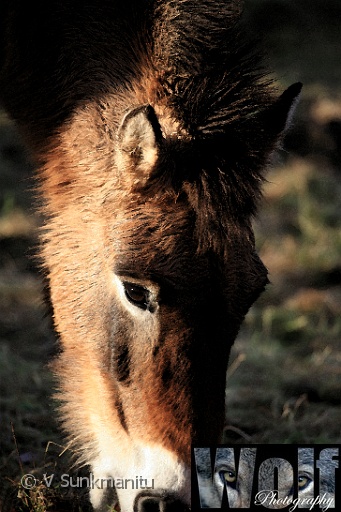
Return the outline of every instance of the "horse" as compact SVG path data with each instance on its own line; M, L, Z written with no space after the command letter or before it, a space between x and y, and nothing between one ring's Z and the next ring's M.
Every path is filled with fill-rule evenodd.
M53 0L47 1L1 0L0 101L19 128L37 168L38 189L45 218L40 251L52 301L54 323L61 347L53 366L58 379L59 417L80 464L88 464L95 482L143 479L143 489L116 485L116 490L95 484L90 491L90 501L97 512L118 502L121 512L188 511L191 506L190 477L191 445L215 444L221 439L224 424L226 372L230 350L246 313L268 283L267 271L256 252L252 221L260 198L264 171L282 139L302 87L298 82L280 94L262 66L262 58L240 29L241 2L224 0Z

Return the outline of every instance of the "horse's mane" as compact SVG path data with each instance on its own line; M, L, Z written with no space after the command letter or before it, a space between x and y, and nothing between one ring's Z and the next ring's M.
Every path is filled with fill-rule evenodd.
M157 16L153 38L154 43L153 54L156 68L161 71L162 82L165 89L169 93L171 103L180 114L190 132L213 133L236 121L252 116L272 103L274 98L269 92L269 81L263 79L266 74L262 66L260 55L240 32L240 2L221 0L210 1L182 0L168 0L161 3L156 12Z
M197 217L197 230L203 245L210 247L220 243L217 239L226 240L226 234L236 222L244 226L249 224L250 216L255 213L257 201L261 193L262 172L275 145L276 134L271 135L266 132L264 120L275 101L272 84L262 65L262 59L252 43L246 41L240 33L240 2L220 0L211 1L181 0L166 0L157 4L154 28L152 61L159 74L163 90L170 108L192 141L185 145L176 167L181 175L174 178L178 188L180 180Z

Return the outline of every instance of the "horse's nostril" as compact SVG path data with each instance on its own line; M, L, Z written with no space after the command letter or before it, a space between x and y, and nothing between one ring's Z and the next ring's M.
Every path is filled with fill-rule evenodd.
M138 512L161 512L162 508L161 507L161 499L156 497L157 498L151 497L144 497L139 500L138 505Z
M190 511L189 507L179 500L170 495L166 496L150 495L141 494L137 499L135 503L134 512L188 512Z

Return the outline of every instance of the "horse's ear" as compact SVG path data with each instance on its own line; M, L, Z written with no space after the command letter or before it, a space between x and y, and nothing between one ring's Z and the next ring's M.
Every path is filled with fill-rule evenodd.
M298 103L302 87L302 84L298 82L290 86L278 99L275 103L262 114L262 122L266 131L274 142L280 141L287 129L290 125L296 108Z
M118 131L118 145L120 161L119 163L124 166L133 166L139 180L148 179L150 173L157 160L162 139L162 132L157 117L153 108L149 105L145 105L134 109L127 113L124 118Z

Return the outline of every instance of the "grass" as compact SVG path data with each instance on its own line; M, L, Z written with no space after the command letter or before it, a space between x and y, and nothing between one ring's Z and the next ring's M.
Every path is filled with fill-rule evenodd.
M340 229L341 211L339 207L340 189L337 172L325 165L321 171L316 162L294 157L270 172L265 190L265 204L255 227L261 257L270 271L271 285L250 312L233 350L227 389L227 426L225 434L225 442L288 443L341 443L341 356L339 343L341 338Z
M261 26L268 47L272 52L269 57L284 83L298 79L305 81L304 93L294 126L287 138L286 145L289 153L283 152L268 175L264 193L265 197L255 228L259 252L270 273L271 284L249 313L231 354L226 400L227 411L225 437L226 443L341 443L341 356L339 344L341 336L341 298L340 169L341 158L337 132L341 119L341 87L334 64L333 45L340 37L334 26L341 13L338 2L330 0L334 15L324 10L325 31L320 23L322 4L319 0L312 2L249 0L246 4L255 33ZM6 116L0 113L0 440L0 509L4 512L90 511L86 489L62 488L61 475L86 475L86 469L70 468L69 451L55 421L56 413L50 399L55 383L47 365L56 352L55 338L43 304L43 286L38 267L30 256L36 241L36 228L40 221L32 212L31 170L16 132ZM38 483L31 489L24 489L21 478L31 473ZM306 26L319 28L303 34L297 28L303 16ZM56 476L48 486L46 476ZM319 50L308 52L310 43ZM306 17L307 4L310 16Z

